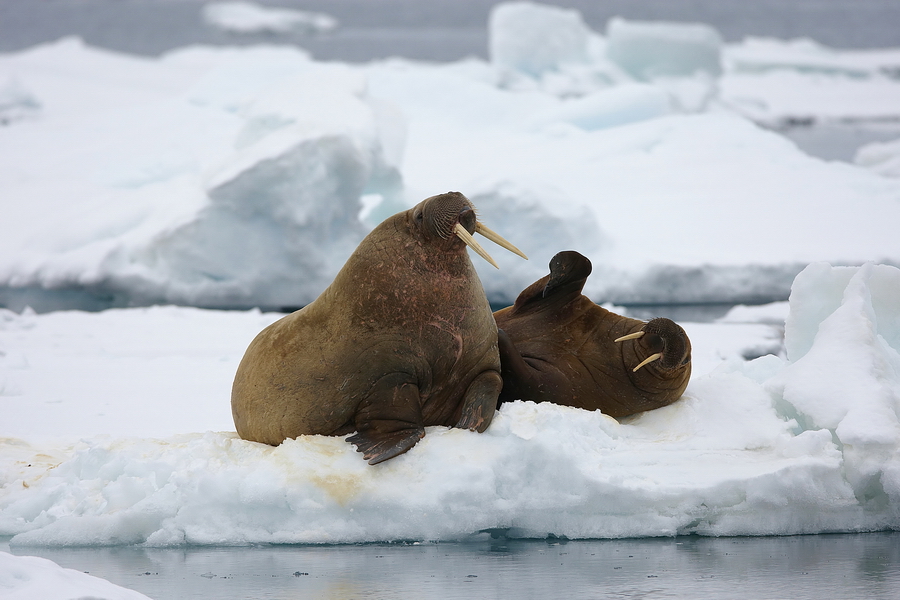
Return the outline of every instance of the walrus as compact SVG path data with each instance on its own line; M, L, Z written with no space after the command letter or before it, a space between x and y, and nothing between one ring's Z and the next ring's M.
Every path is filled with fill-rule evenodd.
M646 322L618 315L596 304L581 293L592 268L590 260L575 251L563 251L551 258L549 274L523 290L512 306L494 312L498 328L503 384L500 403L518 399L552 403L600 411L612 417L618 418L669 405L681 397L689 381L691 370L691 344L683 328L667 318L657 318Z
M236 428L240 438L272 445L306 434L340 435L355 434L347 438L373 466L410 450L424 435L426 425L453 426L483 432L491 422L502 384L496 326L480 281L466 251L467 245L495 266L493 259L471 236L475 232L524 257L517 248L478 221L472 203L458 191L429 197L414 207L386 219L365 237L329 286L312 303L265 328L253 339L238 367L232 388L231 405Z

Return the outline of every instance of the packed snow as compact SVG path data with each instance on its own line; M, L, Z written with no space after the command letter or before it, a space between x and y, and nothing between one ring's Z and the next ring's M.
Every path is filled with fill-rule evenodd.
M73 600L77 599L104 600L150 600L145 595L113 584L103 579L62 567L47 559L33 556L17 556L4 552L0 552L0 596L6 600Z
M762 535L900 529L900 236L900 184L897 141L862 146L852 162L829 162L807 155L772 129L832 122L895 125L900 119L900 50L837 51L808 40L749 39L729 45L708 25L611 21L604 32L592 31L575 11L516 1L497 6L490 19L490 59L438 64L395 59L359 64L317 62L299 48L268 46L237 48L187 47L150 59L91 48L73 37L0 57L0 186L4 211L0 229L0 368L0 534L17 554L35 546L114 545L174 546L475 539L486 536L600 538L683 535ZM365 233L385 217L448 189L471 197L483 221L530 254L529 263L498 254L499 272L473 257L491 301L507 303L540 275L558 250L575 249L590 257L595 267L585 292L599 303L743 302L715 323L682 323L693 343L694 375L683 399L668 407L617 422L597 412L520 402L502 406L485 434L433 426L409 453L372 468L344 439L308 435L272 448L238 439L228 405L232 376L249 341L285 308L303 305L318 296ZM93 598L141 598L137 594L39 559L0 553L0 593L17 598L73 591ZM235 2L206 5L209 24L235 32L323 23Z
M237 364L252 336L279 314L170 307L42 314L2 312L1 328L3 411L16 417L2 423L0 535L10 535L12 548L40 545L335 543L395 540L458 540L499 531L513 537L601 538L684 535L763 535L878 530L900 526L900 269L891 266L835 267L815 262L796 277L785 322L785 304L737 308L717 323L684 323L694 347L694 375L683 398L673 405L618 422L598 412L518 401L501 407L485 434L436 426L408 453L372 468L342 437L306 436L272 447L238 439L231 422L228 390Z
M587 289L597 300L618 303L722 302L759 303L786 299L794 276L809 262L900 264L900 243L893 225L900 220L900 183L871 151L852 165L813 158L767 126L829 119L889 123L900 118L900 50L836 51L808 41L758 40L726 45L709 25L610 21L606 32L591 31L575 11L525 2L496 6L490 21L491 59L441 64L394 59L358 64L316 62L299 48L267 46L240 48L190 47L143 59L89 47L74 37L0 57L0 184L8 210L0 224L0 305L17 310L91 309L159 304L270 310L305 305L319 294L366 232L382 219L436 193L457 189L471 198L485 221L532 257L528 264L501 257L500 271L478 264L490 301L506 304L543 272L554 253L571 248L591 257L596 269Z

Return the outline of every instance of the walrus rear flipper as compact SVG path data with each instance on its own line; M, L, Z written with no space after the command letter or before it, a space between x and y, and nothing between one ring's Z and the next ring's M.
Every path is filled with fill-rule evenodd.
M588 258L575 251L561 251L554 256L549 264L550 274L542 291L542 297L547 298L553 294L563 292L574 297L580 296L587 278L592 273L592 264Z
M392 374L381 378L358 408L355 417L358 433L345 439L356 446L371 466L405 453L426 435L421 414L418 386L405 381L406 375Z

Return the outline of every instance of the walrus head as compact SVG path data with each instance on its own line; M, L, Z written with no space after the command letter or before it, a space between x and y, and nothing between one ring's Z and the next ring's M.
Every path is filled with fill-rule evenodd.
M632 369L634 373L648 364L658 361L658 367L667 371L675 370L687 364L691 359L691 348L689 340L683 329L677 323L665 318L655 318L644 325L640 331L618 338L614 342L621 342L632 339L641 339L642 343L647 346L651 354L643 361Z
M495 267L499 268L497 264L478 242L473 238L473 234L478 233L504 248L526 259L526 255L507 240L478 221L474 206L464 195L458 192L447 192L424 200L410 210L412 225L429 241L459 239Z

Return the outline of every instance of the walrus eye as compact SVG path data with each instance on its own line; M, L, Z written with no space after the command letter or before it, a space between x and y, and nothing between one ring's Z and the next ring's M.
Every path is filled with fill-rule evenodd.
M419 210L415 213L414 217L416 221L416 222L421 223L423 222L424 216L423 211Z

